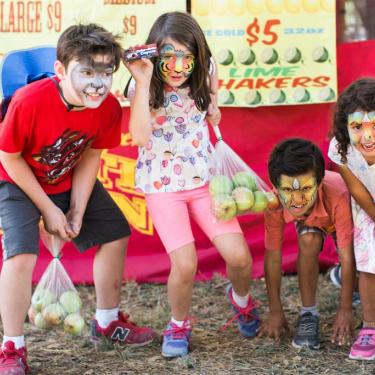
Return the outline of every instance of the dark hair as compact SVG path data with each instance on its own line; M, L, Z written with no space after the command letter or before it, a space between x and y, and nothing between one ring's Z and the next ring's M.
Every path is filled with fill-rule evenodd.
M311 141L299 138L291 138L277 144L272 151L268 161L268 171L270 180L274 186L278 186L282 174L288 176L295 176L311 172L315 172L314 173L318 186L321 182L325 173L325 162L321 150L313 143Z
M119 42L120 37L118 35L114 35L99 25L92 23L87 25L81 24L70 26L60 36L57 43L57 59L66 67L72 59L77 59L81 61L91 56L98 54L107 54L113 56L113 63L116 71L120 65L123 50Z
M211 52L209 48L203 32L196 20L192 16L187 13L179 12L169 12L158 17L151 29L146 44L156 43L159 50L165 38L169 38L187 47L195 56L195 67L186 84L190 89L190 97L194 100L197 107L200 111L206 111L211 101L210 92L208 81ZM158 60L154 57L154 73L152 77L150 88L150 104L152 108L156 109L161 107L164 103L164 82L156 65Z
M340 154L342 163L346 163L347 161L346 155L350 141L348 129L348 115L359 109L366 111L371 111L375 110L375 79L369 78L364 78L356 81L346 88L340 96L337 103L334 117L333 130L334 135L338 143L338 153Z

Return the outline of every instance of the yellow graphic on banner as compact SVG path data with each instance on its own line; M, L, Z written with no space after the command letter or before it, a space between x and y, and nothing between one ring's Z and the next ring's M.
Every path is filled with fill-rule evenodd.
M55 45L62 31L71 25L79 22L84 23L94 22L99 24L111 31L123 35L122 44L124 48L144 43L151 27L156 18L165 12L177 10L186 11L186 0L56 0L22 1L4 0L0 2L0 33L1 37L0 54L0 61L7 52L18 49L23 49L43 45ZM115 77L112 91L123 105L128 104L122 94L130 75L125 67L121 66Z
M130 224L140 232L146 234L151 235L154 233L151 218L147 211L144 194L137 192L134 185L134 176L136 163L135 159L112 153L106 150L102 154L100 171L98 176L103 185L111 195L123 212ZM121 145L124 146L129 145L130 136L128 133L123 135Z
M248 106L287 105L331 102L336 100L337 91L335 8L335 0L192 0L192 12L202 27L208 42L219 67L219 104L223 106Z

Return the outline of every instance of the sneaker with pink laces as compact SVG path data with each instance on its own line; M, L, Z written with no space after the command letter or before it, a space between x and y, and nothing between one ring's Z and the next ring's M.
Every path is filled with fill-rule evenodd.
M359 332L357 338L351 348L349 356L350 359L363 360L375 360L375 328L363 327Z
M221 329L221 331L225 330L234 320L237 320L238 325L240 333L245 337L252 338L256 336L260 321L256 307L257 307L250 296L248 304L245 308L243 308L237 305L233 298L232 293L233 289L231 284L229 284L226 290L228 298L231 302L232 308L235 314Z
M190 350L190 341L192 330L192 328L189 320L185 320L181 328L177 325L172 322L169 323L166 329L163 333L162 356L167 358L180 357L184 356L188 354Z
M118 315L118 320L111 322L109 326L105 328L100 327L96 319L93 319L91 323L91 341L97 346L102 341L117 343L123 345L142 346L152 342L156 336L156 332L152 329L148 327L140 327L129 320L129 316L120 311Z
M27 364L27 351L25 347L20 348L16 350L14 343L11 341L7 341L0 350L0 375L24 375L28 372L29 368Z

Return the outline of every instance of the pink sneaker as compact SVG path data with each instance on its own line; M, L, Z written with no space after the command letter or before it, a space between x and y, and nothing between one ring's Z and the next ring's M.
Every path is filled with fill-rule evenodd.
M350 359L365 360L375 360L375 329L366 327L361 329L354 344L352 345L349 356Z
M14 343L11 341L7 341L0 350L0 375L24 375L28 372L29 368L27 364L27 351L25 347L20 348L16 350Z

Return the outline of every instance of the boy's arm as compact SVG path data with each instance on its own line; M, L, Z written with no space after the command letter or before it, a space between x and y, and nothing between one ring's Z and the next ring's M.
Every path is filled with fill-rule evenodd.
M72 183L70 208L67 214L67 219L74 237L78 235L81 228L83 216L85 212L87 204L93 189L96 180L100 165L101 149L96 149L90 148L85 152L80 160L74 168Z
M149 109L150 105L149 101L150 97L149 93L151 80L153 72L153 65L149 59L142 59L130 62L126 62L125 65L132 75L132 76L135 81L135 91L128 96L131 102L131 107L129 123L129 131L131 135L133 144L139 146L145 146L150 139L151 133L151 125L150 127L151 117Z
M266 249L264 267L267 290L269 305L269 313L267 319L262 324L259 330L259 336L267 336L273 338L278 341L285 330L287 330L287 324L284 313L280 297L281 279L281 249L275 250L270 250Z
M340 302L333 327L333 331L331 339L333 343L343 345L351 340L353 332L352 300L356 275L355 274L355 264L352 243L346 247L339 250L339 258L341 266L341 278L342 282L341 289Z
M350 170L346 165L338 165L339 171L347 186L351 194L360 207L367 213L370 218L375 221L375 204L369 192L363 184Z
M20 152L16 153L8 153L0 150L0 159L4 168L8 174L20 189L26 194L39 210L44 220L44 224L48 232L55 234L65 240L69 238L71 234L66 218L62 211L54 204L42 188L31 169L22 156Z

